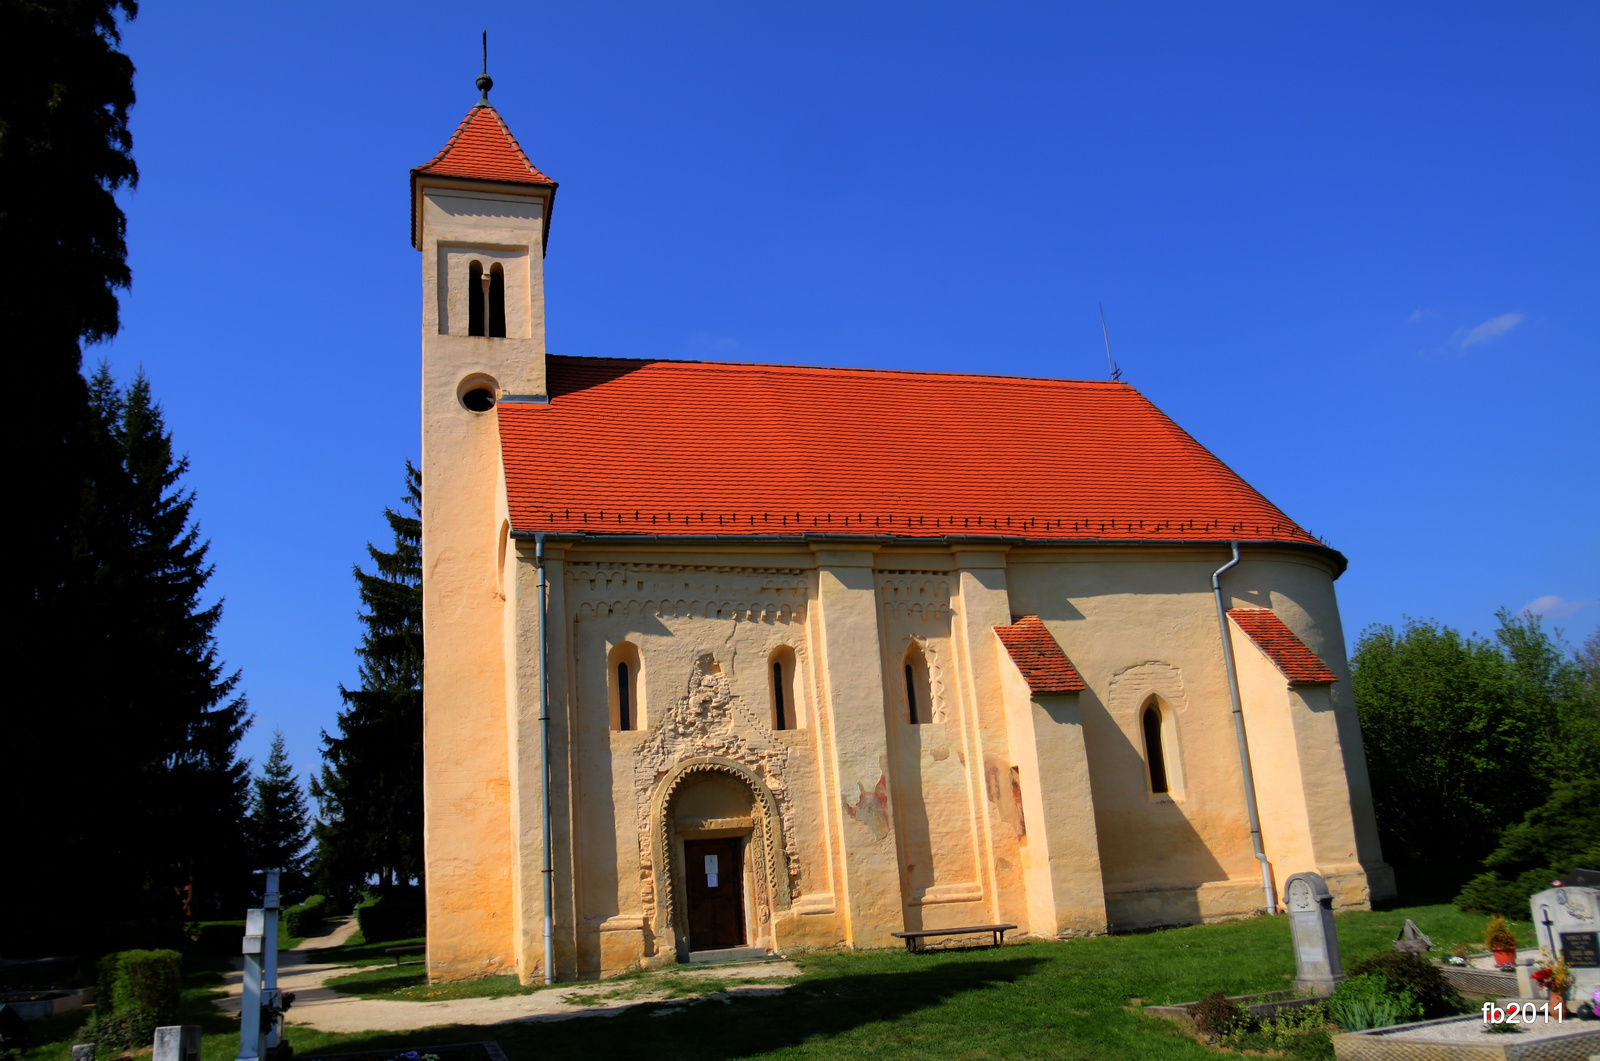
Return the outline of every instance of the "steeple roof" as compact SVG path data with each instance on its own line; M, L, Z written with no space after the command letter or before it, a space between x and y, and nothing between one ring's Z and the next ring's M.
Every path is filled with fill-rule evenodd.
M429 162L411 170L412 204L412 244L420 250L420 216L417 190L419 177L430 176L548 187L543 241L548 244L549 224L557 182L545 175L532 164L495 108L481 100L465 116L440 152Z
M493 105L477 104L469 111L441 151L430 161L412 172L474 179L548 185L554 187L557 183L538 170L527 157Z

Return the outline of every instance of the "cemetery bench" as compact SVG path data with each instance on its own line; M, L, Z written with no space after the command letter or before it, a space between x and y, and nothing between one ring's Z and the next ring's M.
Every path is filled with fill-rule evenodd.
M925 951L925 941L930 938L937 938L990 933L993 938L992 946L998 947L1003 945L1005 932L1015 930L1018 926L1014 924L992 924L988 925L965 926L891 933L892 937L904 939L908 952L919 953Z
M426 959L417 959L409 961L402 960L400 956L404 954L425 952L426 944L385 948L385 954L396 955L396 965L419 964L424 964Z

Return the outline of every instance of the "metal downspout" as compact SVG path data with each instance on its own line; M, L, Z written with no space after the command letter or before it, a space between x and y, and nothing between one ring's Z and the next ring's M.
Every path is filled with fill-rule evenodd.
M1246 799L1253 849L1261 868L1265 910L1270 915L1276 913L1277 904L1271 877L1270 865L1264 851L1253 774L1242 713L1241 699L1228 619L1219 577L1240 562L1239 542L1231 542L1232 559L1214 573L1211 580L1224 656Z
M540 724L542 752L543 827L543 889L544 911L543 939L544 943L544 980L546 984L554 983L553 878L553 855L551 789L551 760L549 726L547 600L548 596L544 554L545 534L535 534L539 602Z

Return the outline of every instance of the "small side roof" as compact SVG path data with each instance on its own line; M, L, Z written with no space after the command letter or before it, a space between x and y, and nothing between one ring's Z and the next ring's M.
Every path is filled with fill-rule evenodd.
M1030 615L1017 618L1011 625L993 628L1034 694L1060 694L1084 691L1086 684L1039 617Z
M1321 659L1311 652L1274 612L1266 609L1242 609L1230 609L1227 614L1288 678L1291 684L1329 684L1337 682L1337 678Z

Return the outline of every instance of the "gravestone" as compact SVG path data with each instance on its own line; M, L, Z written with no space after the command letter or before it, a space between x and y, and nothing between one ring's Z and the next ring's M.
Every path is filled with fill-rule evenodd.
M1418 928L1412 920L1407 918L1400 933L1395 940L1394 950L1405 953L1424 953L1432 948L1432 940Z
M1323 878L1319 874L1307 872L1292 875L1285 884L1285 904L1287 908L1296 963L1295 989L1329 996L1344 977L1331 907L1332 897Z
M200 1026L168 1026L158 1027L155 1031L152 1061L200 1061L202 1042L202 1030Z
M1575 981L1567 996L1577 1002L1589 1000L1600 986L1600 887L1575 885L1563 882L1530 897L1530 908L1539 944L1551 954L1565 958Z

